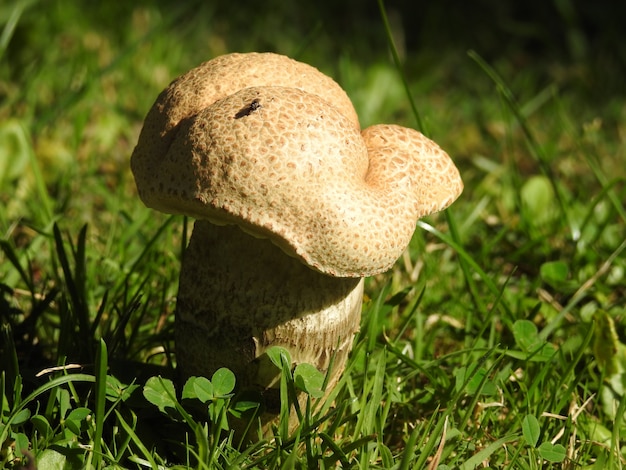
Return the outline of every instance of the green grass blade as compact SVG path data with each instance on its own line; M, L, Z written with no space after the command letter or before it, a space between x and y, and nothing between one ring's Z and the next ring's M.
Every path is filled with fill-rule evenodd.
M376 428L375 424L376 416L380 408L380 404L382 400L384 384L386 374L385 370L386 366L386 350L383 348L379 357L372 381L371 390L367 395L365 393L362 397L360 420L362 420L362 425L357 427L360 434L370 435L376 433Z
M472 470L483 464L494 453L505 444L516 441L521 437L517 434L512 434L503 437L493 442L475 454L469 459L462 464L459 468L459 470Z
M123 417L119 411L115 410L116 417L121 426L124 430L130 437L132 441L140 452L150 465L151 469L158 469L163 468L157 464L153 457L151 453L147 448L131 426L125 421Z
M581 374L577 374L577 370L581 367L581 363L585 357L589 350L589 347L592 342L594 335L595 324L592 324L592 327L588 328L584 337L574 356L570 359L562 359L566 366L563 371L561 380L563 384L569 383L561 397L561 402L556 402L555 409L564 409L570 401L572 396L575 394L575 390L582 378ZM556 400L556 396L553 398Z
M620 433L624 419L624 415L626 412L626 394L620 398L613 424L613 427L611 435L611 442L608 462L606 468L623 468L623 461L621 460L622 454L622 437ZM616 462L617 459L620 462Z
M12 246L8 241L4 240L0 240L0 249L13 266L18 272L20 277L28 289L31 295L34 296L35 290L34 285L32 280L32 276L27 275L19 260L19 259Z
M4 26L4 27L0 36L0 62L3 56L19 22L19 20L22 14L24 9L28 2L26 1L19 1L15 3L7 21Z
M584 282L580 288L576 291L569 301L559 312L546 326L540 333L541 338L546 339L551 335L553 331L557 329L567 314L573 310L582 300L586 298L590 289L599 279L607 274L610 268L616 260L626 248L626 238L620 244L609 256L602 264L598 270Z
M626 223L626 209L615 193L615 187L625 182L625 180L620 178L614 179L608 182L595 162L590 159L589 160L588 164L593 168L597 178L602 185L602 189L592 200L587 210L587 214L583 220L579 228L580 232L584 232L585 228L591 224L593 218L598 205L606 198L610 200L615 209L624 223Z
M333 437L324 432L320 432L318 436L321 440L332 452L332 456L328 457L324 459L326 465L334 465L338 460L341 464L342 468L350 468L350 460L348 456L340 446L335 442Z
M482 267L477 263L466 249L451 236L448 236L431 225L421 220L418 220L417 225L421 228L436 236L442 241L454 249L467 265L475 271L491 292L496 298L501 298L501 289L494 283L492 279ZM502 302L501 305L507 317L512 319L514 316L511 310L505 302Z
M70 384L73 382L95 382L95 377L87 374L71 374L55 378L43 385L39 387L31 393L12 409L6 421L4 421L2 431L0 431L0 444L6 441L12 422L15 420L17 415L31 403L35 401L39 396L64 384Z
M402 81L405 93L409 101L413 114L416 120L417 130L423 133L427 136L428 134L423 124L421 117L411 93L410 87L405 73L403 71L401 62L395 42L384 4L384 0L378 0L379 11L383 24L387 39L387 42L391 52L393 60Z
M95 365L96 382L95 393L95 408L94 410L95 428L92 457L92 464L95 469L101 468L102 459L101 452L101 447L105 415L106 393L106 389L108 365L108 356L106 344L103 340L100 340L98 349L96 354Z
M3 389L7 389L12 392L15 390L15 385L20 379L20 375L18 357L11 325L3 322L4 323L0 323L0 344L2 347L3 353L0 362L1 367L0 372L2 376ZM9 395L3 395L4 396L11 396Z
M485 303L485 298L479 291L467 261L464 257L459 257L459 263L464 276L465 281L471 294L472 299L476 307L481 314L482 318L487 318L489 309ZM451 211L447 210L444 211L448 225L451 239L461 247L462 244L457 225ZM465 319L465 326L466 332L470 332L473 326L474 321L473 314L473 309L467 309L467 315Z
M74 250L74 270L72 270L61 232L56 222L53 227L53 231L57 256L61 266L66 288L70 301L70 309L67 324L63 327L69 331L74 330L74 325L78 324L78 339L72 335L65 337L79 348L77 357L92 360L92 353L89 321L90 317L86 291L85 258L85 247L86 225L82 228L78 238L78 249ZM69 352L72 348L68 344L63 347Z
M427 446L420 449L420 455L416 462L413 463L418 445L417 445L420 434L424 430L417 426L415 427L411 433L404 448L401 461L400 460L399 470L410 470L416 468L425 468L426 461L431 455L436 443L434 436L441 436L447 416L446 412L445 414L440 415L436 425L429 434L429 437ZM433 417L438 415L434 414Z
M40 208L36 215L41 228L48 229L54 218L54 203L49 193L41 168L40 163L36 155L31 142L29 142L24 144L24 148L28 148L28 154L30 162L30 165L35 182L35 189L39 199ZM24 139L28 139L26 130L24 130Z
M166 230L174 221L179 219L178 216L172 215L167 218L159 227L154 234L145 245L140 253L130 266L125 279L130 280L131 276L137 271L141 263L148 254L149 254L156 243Z
M553 189L560 208L560 212L567 222L568 227L572 227L568 208L566 203L566 199L559 184L556 184L559 180L550 165L547 156L535 137L522 112L513 93L500 76L479 54L472 50L467 53L490 78L496 85L498 89L523 132L528 144L531 153L539 165L542 172L548 179Z

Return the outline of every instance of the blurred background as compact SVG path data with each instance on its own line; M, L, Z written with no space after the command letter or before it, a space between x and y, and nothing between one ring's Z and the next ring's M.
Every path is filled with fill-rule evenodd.
M78 145L80 129L63 129L63 116L78 112L84 125L95 124L96 139L109 146L110 139L127 138L130 146L118 150L127 153L116 162L126 159L139 129L129 126L126 117L139 124L157 94L173 78L201 62L231 51L275 51L314 65L335 78L349 92L364 126L383 119L415 126L404 90L392 63L377 1L354 0L305 2L261 1L146 1L121 2L86 0L11 0L0 5L0 23L4 25L0 71L0 119L20 119L32 126L40 158L61 158L74 150L66 146ZM539 107L556 91L564 96L575 95L576 114L589 122L599 116L614 131L623 106L626 47L623 24L626 17L626 2L619 0L588 1L576 0L533 0L521 2L478 0L472 2L395 0L385 2L392 32L418 107L424 117L425 129L459 159L484 150L482 144L491 140L499 125L480 118L491 113L483 108L493 104L495 86L467 53L472 49L500 73L522 103L533 100L533 106Z

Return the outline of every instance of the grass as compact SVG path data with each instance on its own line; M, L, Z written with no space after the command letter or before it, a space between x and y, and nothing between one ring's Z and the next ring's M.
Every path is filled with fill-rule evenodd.
M313 12L303 36L300 24L284 20L285 28L266 28L280 20L273 5L253 13L184 3L174 8L140 2L133 7L20 0L0 8L0 336L1 391L0 458L4 467L17 468L34 458L40 468L451 468L624 468L626 427L624 316L626 289L625 95L611 91L610 68L602 91L594 88L593 57L516 65L525 55L522 39L516 36L519 55L498 55L479 47L446 50L436 62L428 51L408 52L399 44L390 59L386 36L398 38L399 27L376 16L358 17L359 37L341 35L327 18ZM189 221L145 209L136 194L128 163L143 118L159 91L174 77L202 61L230 50L272 49L314 64L336 78L349 93L364 125L388 121L421 128L449 151L461 169L467 190L449 210L421 221L405 255L390 272L367 280L362 323L346 372L327 402L298 410L302 424L291 434L283 423L275 427L275 438L244 447L228 431L228 419L255 405L235 399L229 373L191 381L181 390L174 390L172 325L181 255ZM280 383L285 405L297 386L308 390L314 403L318 379L313 372L285 370ZM569 38L580 29L570 22ZM279 350L274 362L282 368Z

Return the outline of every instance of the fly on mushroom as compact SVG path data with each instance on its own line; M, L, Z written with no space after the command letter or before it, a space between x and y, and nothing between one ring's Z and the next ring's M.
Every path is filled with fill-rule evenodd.
M237 119L250 115L253 112L262 107L260 103L259 99L254 99L251 103L240 110L235 114L234 118Z

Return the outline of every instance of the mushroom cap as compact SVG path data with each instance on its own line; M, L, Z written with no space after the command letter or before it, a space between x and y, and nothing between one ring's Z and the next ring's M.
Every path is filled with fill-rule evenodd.
M252 235L269 238L284 251L322 273L343 277L363 277L388 270L409 243L418 218L448 206L463 190L458 170L445 152L417 131L393 125L377 125L360 132L354 118L329 103L327 97L295 86L245 86L210 103L191 114L169 109L160 97L155 105L166 127L156 127L150 113L132 157L132 166L140 196L148 206L168 213L181 213L223 224L236 224ZM179 92L166 89L165 96L177 96Z
M219 56L192 69L174 80L166 89L161 92L145 119L139 142L142 152L142 166L151 165L157 166L169 147L181 121L192 117L211 104L244 88L256 86L287 86L304 90L321 97L351 120L356 128L360 128L357 114L347 94L335 81L314 67L275 53L234 53Z

